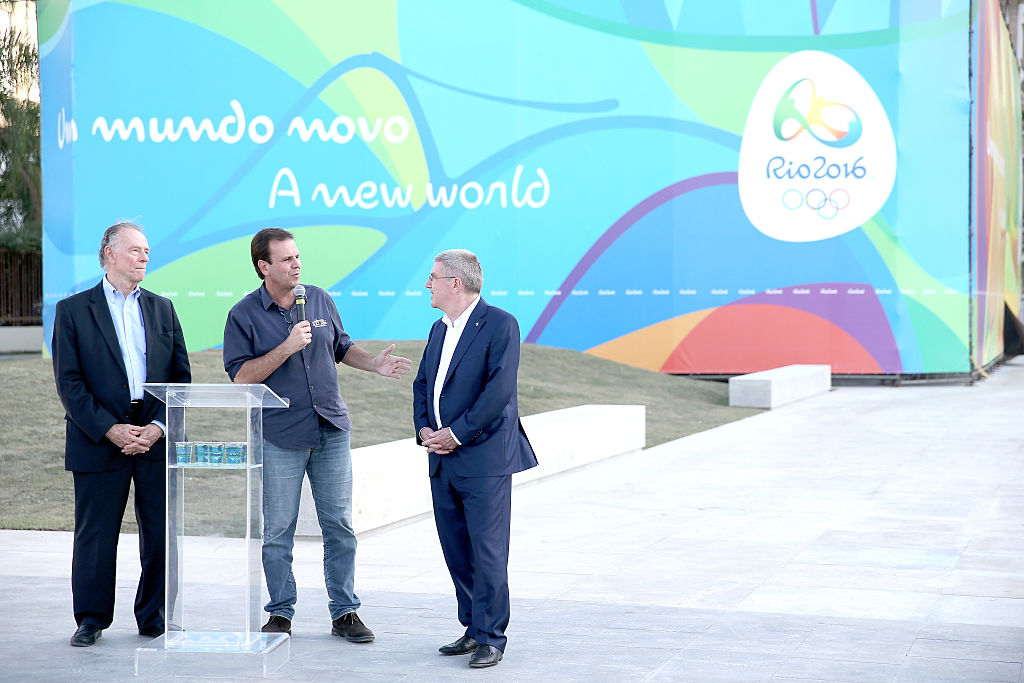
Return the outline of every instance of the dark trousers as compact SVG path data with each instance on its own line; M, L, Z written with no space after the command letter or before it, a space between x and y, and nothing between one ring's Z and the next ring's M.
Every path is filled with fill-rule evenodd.
M135 484L135 511L140 533L141 574L136 596L134 611L139 628L164 625L165 533L165 462L144 460L131 456L125 456L128 466L113 472L74 472L75 500L75 527L72 568L73 605L76 622L107 628L113 620L115 597L117 548L121 523L126 506L131 482Z
M510 601L507 574L510 539L511 495L511 476L463 477L453 474L442 456L438 473L430 479L435 521L443 553L456 590L459 620L466 628L466 634L481 644L488 644L505 651L507 640L504 634L510 618Z

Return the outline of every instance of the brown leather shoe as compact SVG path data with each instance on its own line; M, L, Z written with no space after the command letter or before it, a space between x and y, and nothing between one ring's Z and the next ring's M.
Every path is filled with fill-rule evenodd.
M439 648L439 652L444 655L461 655L473 653L477 648L477 642L471 637L467 635L463 635L462 637L455 641Z
M266 624L261 628L261 632L268 633L285 633L291 636L291 623L289 619L278 615L272 615Z
M349 612L332 621L332 634L342 637L351 642L358 643L364 643L374 641L374 634L369 628L365 626L361 620L355 612Z

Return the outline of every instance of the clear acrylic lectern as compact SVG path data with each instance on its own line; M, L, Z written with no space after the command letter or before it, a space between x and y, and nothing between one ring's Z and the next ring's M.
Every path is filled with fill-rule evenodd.
M262 410L288 407L288 403L263 384L146 384L144 388L167 405L166 570L165 634L136 650L136 676L266 676L288 661L291 647L287 633L261 633L263 576L261 555L262 535ZM243 538L223 538L223 544L213 549L213 557L190 557L190 544L186 534L191 507L215 509L214 523L233 528ZM239 494L219 496L213 501L197 501L192 490L186 507L186 489L203 474L212 474ZM190 441L188 437L204 413L218 409L237 409L222 411L233 424L218 429L235 437L217 441L218 428L207 428L206 440ZM207 527L206 536L231 536ZM245 441L239 439L244 425Z

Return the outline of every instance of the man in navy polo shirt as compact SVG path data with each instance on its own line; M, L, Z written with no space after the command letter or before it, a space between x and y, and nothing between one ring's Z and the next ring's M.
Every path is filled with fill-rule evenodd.
M225 369L234 383L263 383L290 402L289 408L264 412L263 490L264 532L262 556L270 600L264 609L271 615L262 632L290 632L297 594L292 568L292 552L304 473L309 479L324 542L324 568L333 633L352 642L371 642L374 636L355 613L361 604L354 591L356 541L351 516L352 478L350 439L351 422L338 385L336 362L397 379L411 368L411 360L391 355L394 344L374 356L353 343L343 327L335 303L323 289L306 284L306 320L297 320L294 287L300 283L300 255L290 231L269 227L258 232L251 241L252 263L264 284L237 303L229 312L224 333L223 357Z

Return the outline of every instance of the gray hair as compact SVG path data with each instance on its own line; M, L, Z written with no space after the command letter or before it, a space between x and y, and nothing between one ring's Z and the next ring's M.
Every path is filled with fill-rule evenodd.
M119 252L120 234L127 229L132 229L144 234L143 228L139 225L135 223L127 221L123 221L115 224L106 229L102 237L99 252L99 261L102 268L106 271L107 267L105 252L105 248L109 245L115 253Z
M471 293L479 294L482 288L483 276L479 260L476 255L466 249L453 249L441 252L434 258L434 262L441 263L447 274L459 277L462 281L464 288Z

